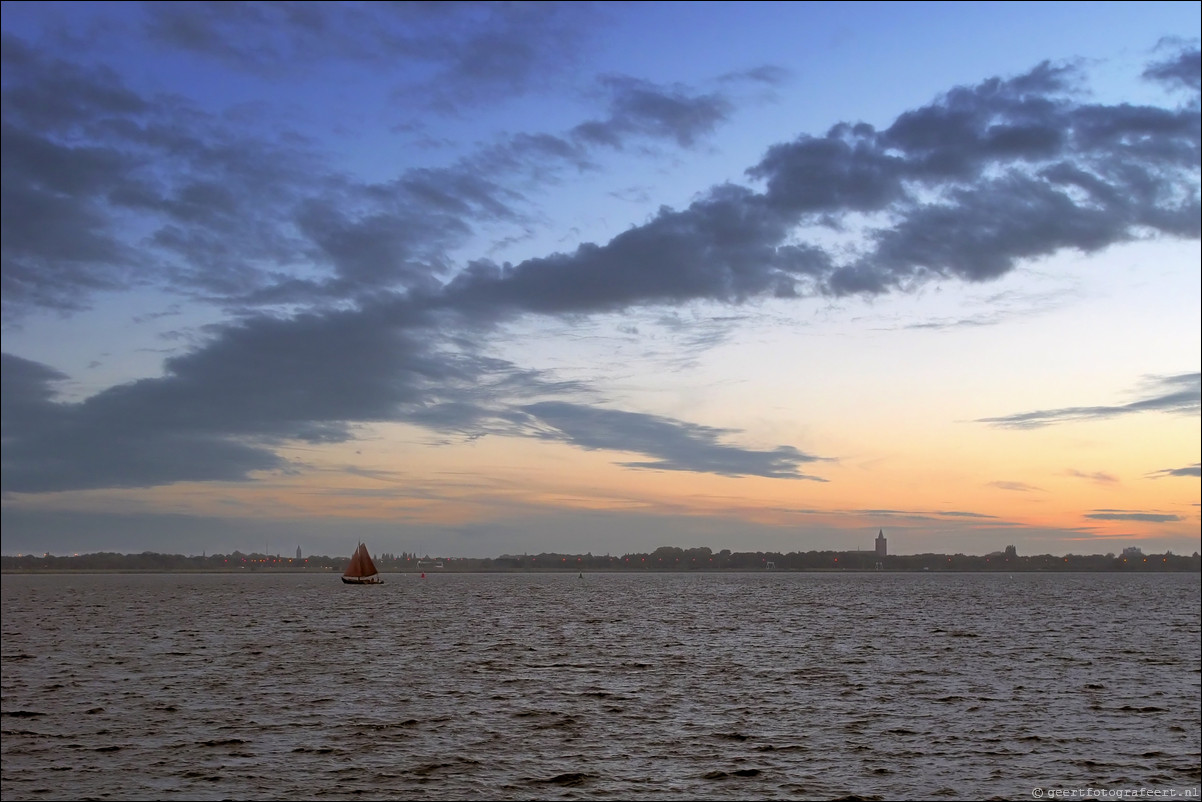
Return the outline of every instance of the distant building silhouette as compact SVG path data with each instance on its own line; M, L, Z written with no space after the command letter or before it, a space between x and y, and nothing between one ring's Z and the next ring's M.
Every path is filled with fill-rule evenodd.
M878 557L883 558L887 556L887 540L883 534L883 530L879 530L878 535L875 540L875 552Z
M296 559L300 560L301 558L302 560L302 551L300 546L298 544L296 551Z

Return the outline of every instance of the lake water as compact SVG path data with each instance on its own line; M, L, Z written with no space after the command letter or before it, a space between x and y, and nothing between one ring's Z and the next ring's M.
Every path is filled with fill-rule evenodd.
M2 795L5 800L510 799L1030 799L1035 788L1097 794L1152 789L1197 797L1202 759L1202 599L1198 574L765 574L477 574L387 575L383 587L344 587L336 576L303 574L5 575L2 584Z

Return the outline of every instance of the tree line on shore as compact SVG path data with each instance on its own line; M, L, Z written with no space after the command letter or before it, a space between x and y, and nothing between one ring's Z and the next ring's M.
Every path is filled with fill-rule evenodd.
M870 551L745 552L664 546L648 553L609 555L547 553L512 555L489 558L433 557L404 552L399 555L384 553L374 559L381 573L432 572L673 571L1138 571L1202 571L1202 557L1196 552L1191 555L1144 554L1137 548L1128 548L1121 554L1019 556L1013 547L987 555L944 554L880 555ZM349 560L345 557L311 556L305 558L242 552L194 556L146 551L138 554L100 553L68 555L5 555L0 558L0 569L7 571L343 571Z

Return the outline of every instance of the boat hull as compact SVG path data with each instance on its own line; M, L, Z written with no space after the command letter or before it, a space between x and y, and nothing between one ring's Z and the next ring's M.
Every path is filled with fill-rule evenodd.
M379 577L361 578L349 577L343 576L341 579L343 583L355 585L374 585L383 584L383 580Z

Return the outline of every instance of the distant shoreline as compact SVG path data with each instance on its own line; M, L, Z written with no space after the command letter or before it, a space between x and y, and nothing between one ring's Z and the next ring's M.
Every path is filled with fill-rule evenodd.
M591 575L618 574L856 574L1069 574L1092 573L1121 574L1164 574L1201 573L1196 568L1158 568L1153 570L1134 568L1075 568L1059 569L1037 568L999 568L995 569L949 568L924 569L904 568L875 569L861 568L799 568L765 569L745 568L689 569L682 568L580 569L442 569L381 572L380 576L426 576L476 574L587 574ZM259 568L253 569L213 568L187 569L149 568L145 569L127 568L99 569L87 568L7 568L0 570L0 575L137 574L209 574L256 575L281 574L340 576L340 572L331 569L297 568Z
M385 575L457 573L722 573L726 572L803 573L940 573L1004 573L1071 572L1112 573L1185 572L1202 573L1202 554L1145 554L1136 547L1125 548L1120 554L1066 555L1019 555L1013 546L981 556L957 553L885 554L883 549L869 551L749 552L663 546L650 552L615 555L540 553L481 558L382 553L373 555L374 569ZM184 555L149 552L126 554L100 552L69 555L0 555L0 573L219 573L342 574L350 562L347 557L320 555L288 557L258 553Z

